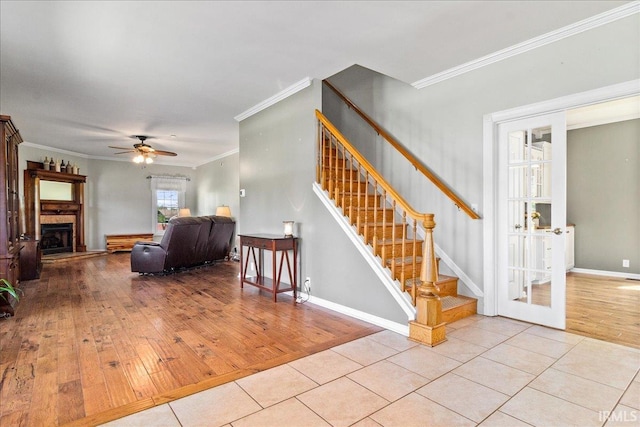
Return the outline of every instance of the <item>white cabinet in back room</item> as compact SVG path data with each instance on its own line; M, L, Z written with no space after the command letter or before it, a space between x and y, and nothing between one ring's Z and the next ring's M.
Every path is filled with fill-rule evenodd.
M566 270L569 271L575 267L575 258L574 253L575 243L574 239L575 231L575 226L569 224L566 228L566 235L565 258L565 262Z
M548 283L551 279L551 265L552 261L551 246L551 240L552 236L548 235L536 240L534 257L534 262L536 273L532 284L539 284ZM568 225L565 230L566 234L565 255L565 269L568 271L575 267L574 246L575 225Z

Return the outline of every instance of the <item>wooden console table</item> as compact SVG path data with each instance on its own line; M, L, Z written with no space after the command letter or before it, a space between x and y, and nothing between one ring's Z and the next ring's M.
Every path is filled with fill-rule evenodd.
M274 302L277 302L277 294L282 292L293 291L293 300L295 304L297 296L297 253L298 237L285 237L281 235L263 234L254 234L252 235L239 235L240 239L240 259L241 263L240 276L240 284L241 288L246 283L273 293ZM272 273L274 278L264 277L264 250L272 251ZM285 288L280 288L280 283L284 262L286 261L287 269L291 285ZM254 263L256 271L256 276L248 277L247 274L248 267L252 261ZM277 253L281 252L279 267L277 270ZM247 248L247 255L245 260L244 249L245 245ZM292 264L289 257L290 250L292 253L292 259ZM256 259L256 248L258 251L258 256Z

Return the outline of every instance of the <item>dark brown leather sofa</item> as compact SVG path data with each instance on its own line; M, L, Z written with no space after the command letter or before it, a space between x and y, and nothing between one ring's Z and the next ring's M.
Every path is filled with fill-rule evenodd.
M203 216L201 217L182 217L170 219L161 242L137 242L134 246L131 253L131 271L142 273L166 273L207 264L223 259L228 256L236 222L232 218L217 216Z

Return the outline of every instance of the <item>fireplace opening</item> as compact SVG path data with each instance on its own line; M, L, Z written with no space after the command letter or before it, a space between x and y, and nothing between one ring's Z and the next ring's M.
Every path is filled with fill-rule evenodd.
M42 254L50 254L66 252L73 252L73 224L69 223L63 224L41 224L41 246Z

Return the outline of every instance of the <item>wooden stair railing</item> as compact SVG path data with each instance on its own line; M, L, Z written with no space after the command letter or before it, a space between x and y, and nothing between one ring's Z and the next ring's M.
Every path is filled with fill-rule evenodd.
M410 337L430 345L435 345L445 340L442 308L438 294L438 267L433 243L434 215L430 213L420 213L414 210L388 183L375 169L317 109L318 128L318 142L317 181L342 210L367 244L371 245L375 254L379 256L383 267L389 267L392 277L400 282L403 291L409 292L418 311L416 322L410 322ZM424 241L418 238L419 225L423 228L425 235ZM411 336L412 329L418 332Z
M432 171L397 141L387 132L328 81L324 79L323 83L328 87L352 109L383 138L399 152L404 158L408 160L413 167L418 170L449 198L453 201L456 206L467 214L471 219L480 219L479 215L451 189Z

